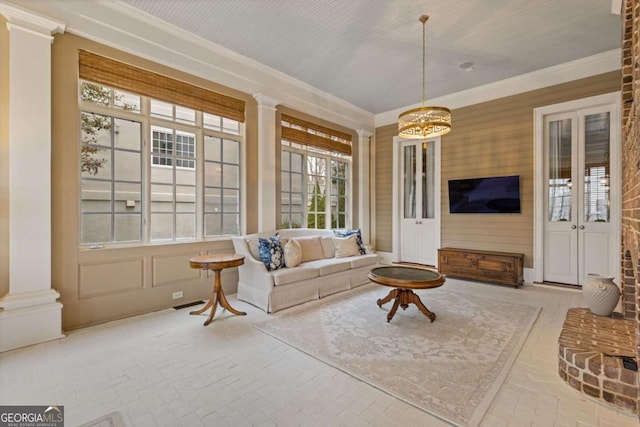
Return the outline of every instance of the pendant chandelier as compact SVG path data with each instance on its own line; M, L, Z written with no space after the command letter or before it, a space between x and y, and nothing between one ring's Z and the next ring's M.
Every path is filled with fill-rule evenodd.
M436 106L425 106L426 96L426 64L425 60L426 52L426 46L425 23L430 18L426 15L422 15L419 19L423 27L422 72L422 105L423 106L405 111L399 115L398 122L399 137L411 139L424 139L443 135L447 133L451 130L451 113L448 108Z

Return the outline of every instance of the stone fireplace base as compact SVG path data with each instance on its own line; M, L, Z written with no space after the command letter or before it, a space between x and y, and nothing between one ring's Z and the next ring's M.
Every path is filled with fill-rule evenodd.
M613 317L603 317L594 315L586 308L573 308L568 311L559 340L559 376L574 388L588 395L635 414L638 410L638 399L640 391L638 372L624 366L623 358L627 358L637 366L635 336L635 323L615 313Z

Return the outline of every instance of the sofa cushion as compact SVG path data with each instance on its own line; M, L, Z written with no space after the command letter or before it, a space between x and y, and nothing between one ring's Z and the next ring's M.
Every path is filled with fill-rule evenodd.
M302 255L301 262L306 262L325 258L322 247L320 236L309 236L305 237L296 237L295 240L300 244Z
M332 236L321 236L321 242L324 255L324 257L328 259L331 258L331 259L335 257L335 247Z
M320 276L325 276L336 273L349 270L351 268L351 264L350 260L346 259L337 259L334 258L330 259L326 259L311 261L304 264L305 267L310 267L317 268Z
M258 238L258 243L260 259L265 265L269 271L276 270L284 267L284 257L283 250L279 236L277 233L273 236L268 238Z
M351 268L356 268L363 267L371 265L375 265L377 263L378 257L376 254L366 254L368 255L363 255L351 258L348 258L351 264Z
M360 254L362 255L366 254L366 250L363 243L360 228L359 228L355 230L333 230L335 236L338 237L347 237L351 235L356 235L357 237L357 242L359 249Z
M357 235L353 235L346 237L334 237L335 251L335 258L342 258L360 255L359 248L356 241Z
M301 262L302 253L300 244L296 240L292 239L285 244L284 249L284 258L286 267L291 268L298 266Z
M298 266L299 267L280 269L271 273L274 280L274 286L284 285L301 281L314 278L319 276L319 272L317 268Z

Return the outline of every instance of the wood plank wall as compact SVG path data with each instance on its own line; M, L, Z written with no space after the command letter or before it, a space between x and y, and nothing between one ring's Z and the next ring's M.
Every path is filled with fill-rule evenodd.
M441 157L441 207L441 246L525 253L525 267L529 268L533 266L533 125L533 112L534 108L620 90L620 70L453 110L453 130L442 138ZM520 175L522 214L449 214L448 180L455 179L506 175ZM397 135L397 126L393 124L376 129L376 202L375 249L381 251L392 251L392 155L391 146L393 137Z
M393 200L392 187L393 151L392 149L393 137L397 136L397 124L376 128L375 135L375 207L375 235L374 247L376 251L391 252L393 234L392 225L392 210Z

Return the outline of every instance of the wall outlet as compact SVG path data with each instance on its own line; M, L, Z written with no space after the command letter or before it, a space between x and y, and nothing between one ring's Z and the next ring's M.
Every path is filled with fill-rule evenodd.
M183 298L183 291L172 292L172 298L173 300Z

